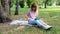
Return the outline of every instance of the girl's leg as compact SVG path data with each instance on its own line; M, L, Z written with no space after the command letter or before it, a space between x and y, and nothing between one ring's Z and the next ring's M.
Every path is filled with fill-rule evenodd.
M47 26L47 24L41 20L36 20L36 22L38 26L42 25Z
M41 26L45 29L50 29L52 27L46 24L46 23L41 20L36 20L37 25L40 26Z
M36 20L28 20L28 24L35 25L37 25L35 21Z

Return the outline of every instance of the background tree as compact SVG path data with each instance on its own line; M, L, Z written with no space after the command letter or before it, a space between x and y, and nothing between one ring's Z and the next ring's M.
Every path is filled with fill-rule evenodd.
M26 1L23 0L18 2L20 3L19 4L21 8L24 8L25 4L23 3Z
M38 4L38 0L28 0L26 1L29 8L30 8L31 4L34 3Z
M15 15L18 15L19 4L19 0L16 0L16 6Z
M57 5L60 5L60 0L57 0Z
M31 4L31 0L27 0L27 4L30 9Z
M48 0L45 0L45 7L44 8L48 7L47 6Z
M13 5L12 0L9 0L8 4L9 2L9 13L11 16L11 12L10 9Z
M16 5L16 0L11 0L14 5Z

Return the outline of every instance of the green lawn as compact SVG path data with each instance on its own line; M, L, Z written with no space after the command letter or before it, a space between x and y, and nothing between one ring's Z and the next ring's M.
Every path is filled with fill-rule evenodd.
M16 31L12 29L10 30L14 31L12 33L9 29L8 32L9 30L8 34L60 34L60 7L56 6L57 7L52 7L48 6L45 10L45 8L41 8L37 9L39 10L39 15L40 15L42 20L48 24L54 27L49 31L44 30L44 29L33 27L28 27L28 26L21 29L16 30ZM20 18L24 18L26 13L27 13L27 12L29 8L25 7L26 8L19 8L19 12ZM14 7L15 9L15 5L12 9L11 7L11 16L14 16L14 12L15 10ZM16 26L15 29L17 28ZM12 26L12 28L13 28L13 27ZM21 28L21 27L20 26L20 28ZM1 31L0 33L1 34Z

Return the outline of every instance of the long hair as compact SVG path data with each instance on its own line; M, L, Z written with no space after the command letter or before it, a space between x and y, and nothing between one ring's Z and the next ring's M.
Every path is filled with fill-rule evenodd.
M31 9L32 11L34 7L35 8L34 12L38 11L37 10L37 6L34 2L31 7Z

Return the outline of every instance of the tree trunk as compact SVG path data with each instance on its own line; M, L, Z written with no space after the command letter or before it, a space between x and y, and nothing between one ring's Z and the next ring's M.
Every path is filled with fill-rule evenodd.
M4 22L8 22L11 21L9 14L9 5L8 1L10 0L1 0L0 7L0 23Z
M19 0L16 0L16 6L15 15L18 15L19 4Z
M8 4L9 2L9 14L11 15L10 7L11 8L13 6L12 1L13 0L9 0Z
M48 0L46 0L45 3L45 7L46 9L47 5Z

